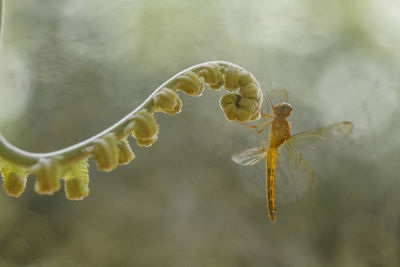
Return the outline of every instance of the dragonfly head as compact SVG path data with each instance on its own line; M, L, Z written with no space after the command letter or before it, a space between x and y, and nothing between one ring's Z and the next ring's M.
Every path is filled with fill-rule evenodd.
M282 102L278 104L274 107L274 112L275 116L283 118L287 118L291 113L292 109L292 106L288 103L284 102Z

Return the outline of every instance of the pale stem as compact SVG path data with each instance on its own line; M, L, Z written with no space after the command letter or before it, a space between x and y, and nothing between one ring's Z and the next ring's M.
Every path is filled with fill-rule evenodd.
M91 149L94 141L111 132L114 133L118 140L125 138L130 132L126 130L126 127L131 128L131 124L132 118L136 113L150 105L154 95L164 88L171 88L176 84L177 80L176 78L189 71L196 73L204 69L204 67L210 64L215 64L223 68L230 66L242 69L241 67L233 63L222 61L212 61L199 64L186 69L175 75L161 85L139 106L119 121L107 129L96 135L86 140L63 149L47 153L33 153L25 151L16 147L11 144L0 134L0 157L5 160L13 164L23 167L28 168L35 164L41 158L58 158L61 165L64 166L72 162L91 156Z

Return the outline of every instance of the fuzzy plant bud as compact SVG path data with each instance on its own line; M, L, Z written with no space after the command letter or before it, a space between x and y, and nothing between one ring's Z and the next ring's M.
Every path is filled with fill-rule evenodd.
M239 88L239 76L240 70L236 67L229 66L225 71L225 87L224 85L225 90L232 92Z
M26 184L27 179L13 172L12 172L10 173L9 173L3 177L4 181L3 186L4 190L11 196L16 197L18 197L24 192Z
M132 135L135 137L139 146L143 146L147 147L152 145L158 138L158 125L155 120L154 116L149 113L149 112L145 110L141 110L136 114L132 117L132 121L134 122Z
M258 101L256 102L260 102L261 97L262 99L262 94L260 89L258 85L256 83L252 82L250 83L248 83L240 88L239 93L242 97L247 98L248 98Z
M60 181L60 166L56 160L49 159L45 158L41 158L31 169L31 172L36 176L35 191L40 194L50 195L59 190L61 186Z
M173 91L167 88L164 88L154 96L154 102L155 110L170 114L172 116L180 112L182 107L182 103L178 95Z
M117 139L113 133L110 133L98 139L93 142L93 155L99 170L108 171L112 170L118 166L119 155L119 151L117 145Z
M87 196L88 196L89 192L88 186L82 178L76 177L77 178L72 178L65 180L65 191L67 199L72 200L80 200Z
M181 90L187 94L193 96L199 96L202 94L203 88L203 84L200 79L197 75L191 72L187 72L187 73L181 75L181 76L177 77L177 83L173 86L172 90Z
M27 173L26 169L24 169L18 166L12 164L8 162L2 161L0 158L0 170L3 177L3 187L6 192L11 196L15 197L19 197L24 191L25 190Z
M249 83L256 82L254 78L250 73L250 72L243 70L242 69L239 73L239 75L238 82L240 87L242 87L248 85Z
M117 144L119 151L119 164L127 164L135 158L135 156L131 149L127 140L125 139L120 141Z
M89 191L88 184L89 180L88 171L88 166L87 159L82 160L78 161L67 167L67 171L65 175L65 192L67 199L72 200L80 200L89 195Z
M6 192L11 196L15 197L19 197L24 191L26 186L27 176L28 175L26 169L12 164L8 162L4 161L0 158L0 171L3 177L3 187Z
M222 97L220 101L220 105L224 112L226 119L230 121L238 121L243 122L256 119L259 115L256 103L251 99L242 97L237 94L227 94Z
M204 69L199 72L199 76L203 77L204 81L209 85L210 89L214 90L218 90L219 89L224 85L224 81L222 73L219 71L218 66L213 64L211 64L204 66Z
M239 95L235 94L225 94L220 100L220 105L223 110L225 116L227 120L232 121L236 121L237 119L237 113L236 115L237 109L237 102L239 101L240 97Z

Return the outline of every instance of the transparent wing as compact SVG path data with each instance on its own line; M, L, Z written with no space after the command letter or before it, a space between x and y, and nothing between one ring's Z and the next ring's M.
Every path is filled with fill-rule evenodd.
M275 179L276 187L276 198L278 207L282 203L289 203L297 200L310 188L314 185L314 173L310 166L304 159L293 144L284 143L279 150ZM249 168L238 168L239 175L243 178L242 181L245 187L261 198L265 198L265 181L266 165L264 160L262 164L258 164ZM255 147L234 155L232 158L236 163L243 165L251 165L256 163L265 157L267 152L267 147Z
M294 144L287 142L282 145L280 156L278 162L276 180L276 192L278 201L287 202L295 201L300 197L313 186L315 178L314 172L311 167L298 151Z
M347 121L343 121L343 122L336 123L325 127L324 128L316 129L300 133L293 135L290 139L292 143L295 141L300 141L304 139L312 138L316 138L321 140L325 140L334 137L342 137L351 133L353 129L353 125L352 123Z
M279 151L276 173L276 190L277 206L284 202L291 202L299 199L302 195L316 184L314 172L309 164L302 156L297 148L299 143L307 146L301 146L301 152L306 154L307 158L313 159L321 165L322 163L317 159L325 153L319 153L314 147L315 141L322 140L322 141L335 140L331 137L342 137L352 132L353 126L351 122L341 122L330 125L326 127L301 133L294 135L285 143L284 143ZM265 161L264 164L259 164L250 168L239 168L238 171L243 178L243 182L246 187L257 195L263 198L265 197ZM237 163L243 165L253 165L262 159L267 154L267 149L265 146L248 149L240 153L233 155L232 159ZM317 169L322 167L317 165ZM303 143L299 141L308 141Z
M277 199L280 199L292 201L297 199L314 184L315 176L311 167L299 152L298 147L301 148L301 152L307 156L312 162L317 162L319 163L315 166L317 170L327 170L323 165L325 162L320 160L321 155L326 155L326 153L332 152L342 145L336 142L334 146L331 142L337 139L345 136L352 132L353 126L352 122L339 122L323 128L308 131L293 135L290 139L286 141L281 150L280 161L278 159L278 170L276 180L277 190ZM331 161L326 161L329 165ZM321 141L323 145L319 142L315 141ZM324 150L325 146L328 150Z
M265 157L267 152L267 148L263 146L259 146L257 147L253 147L232 155L232 159L235 163L246 166L249 165L253 165L255 164Z

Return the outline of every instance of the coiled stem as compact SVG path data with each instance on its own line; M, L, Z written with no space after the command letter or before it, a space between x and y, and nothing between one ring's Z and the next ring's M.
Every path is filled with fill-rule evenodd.
M9 143L4 137L0 135L0 170L9 169L11 165L19 174L23 170L25 174L33 173L39 178L36 192L44 194L50 194L59 189L58 179L63 178L75 168L74 164L79 164L80 169L85 165L81 161L93 156L100 170L110 171L120 164L126 164L135 157L126 139L131 134L135 137L139 146L150 146L158 139L158 125L154 117L154 112L163 112L173 116L181 111L182 103L176 91L180 90L189 95L200 96L206 84L212 90L226 89L228 93L221 98L220 105L228 121L244 122L260 118L259 110L262 100L262 92L259 84L252 74L235 64L223 61L212 61L193 66L177 74L162 84L138 107L112 126L98 134L84 141L63 149L48 153L33 153L22 150ZM81 177L82 181L75 181L78 177L74 177L74 193L67 192L67 197L71 196L70 199L80 199L81 197L77 192L83 192L82 198L87 195L87 177ZM46 189L41 190L43 181L52 181ZM80 189L75 188L81 184L86 187ZM15 177L11 174L7 171L7 177ZM10 195L20 195L14 192ZM85 176L85 171L81 172Z

